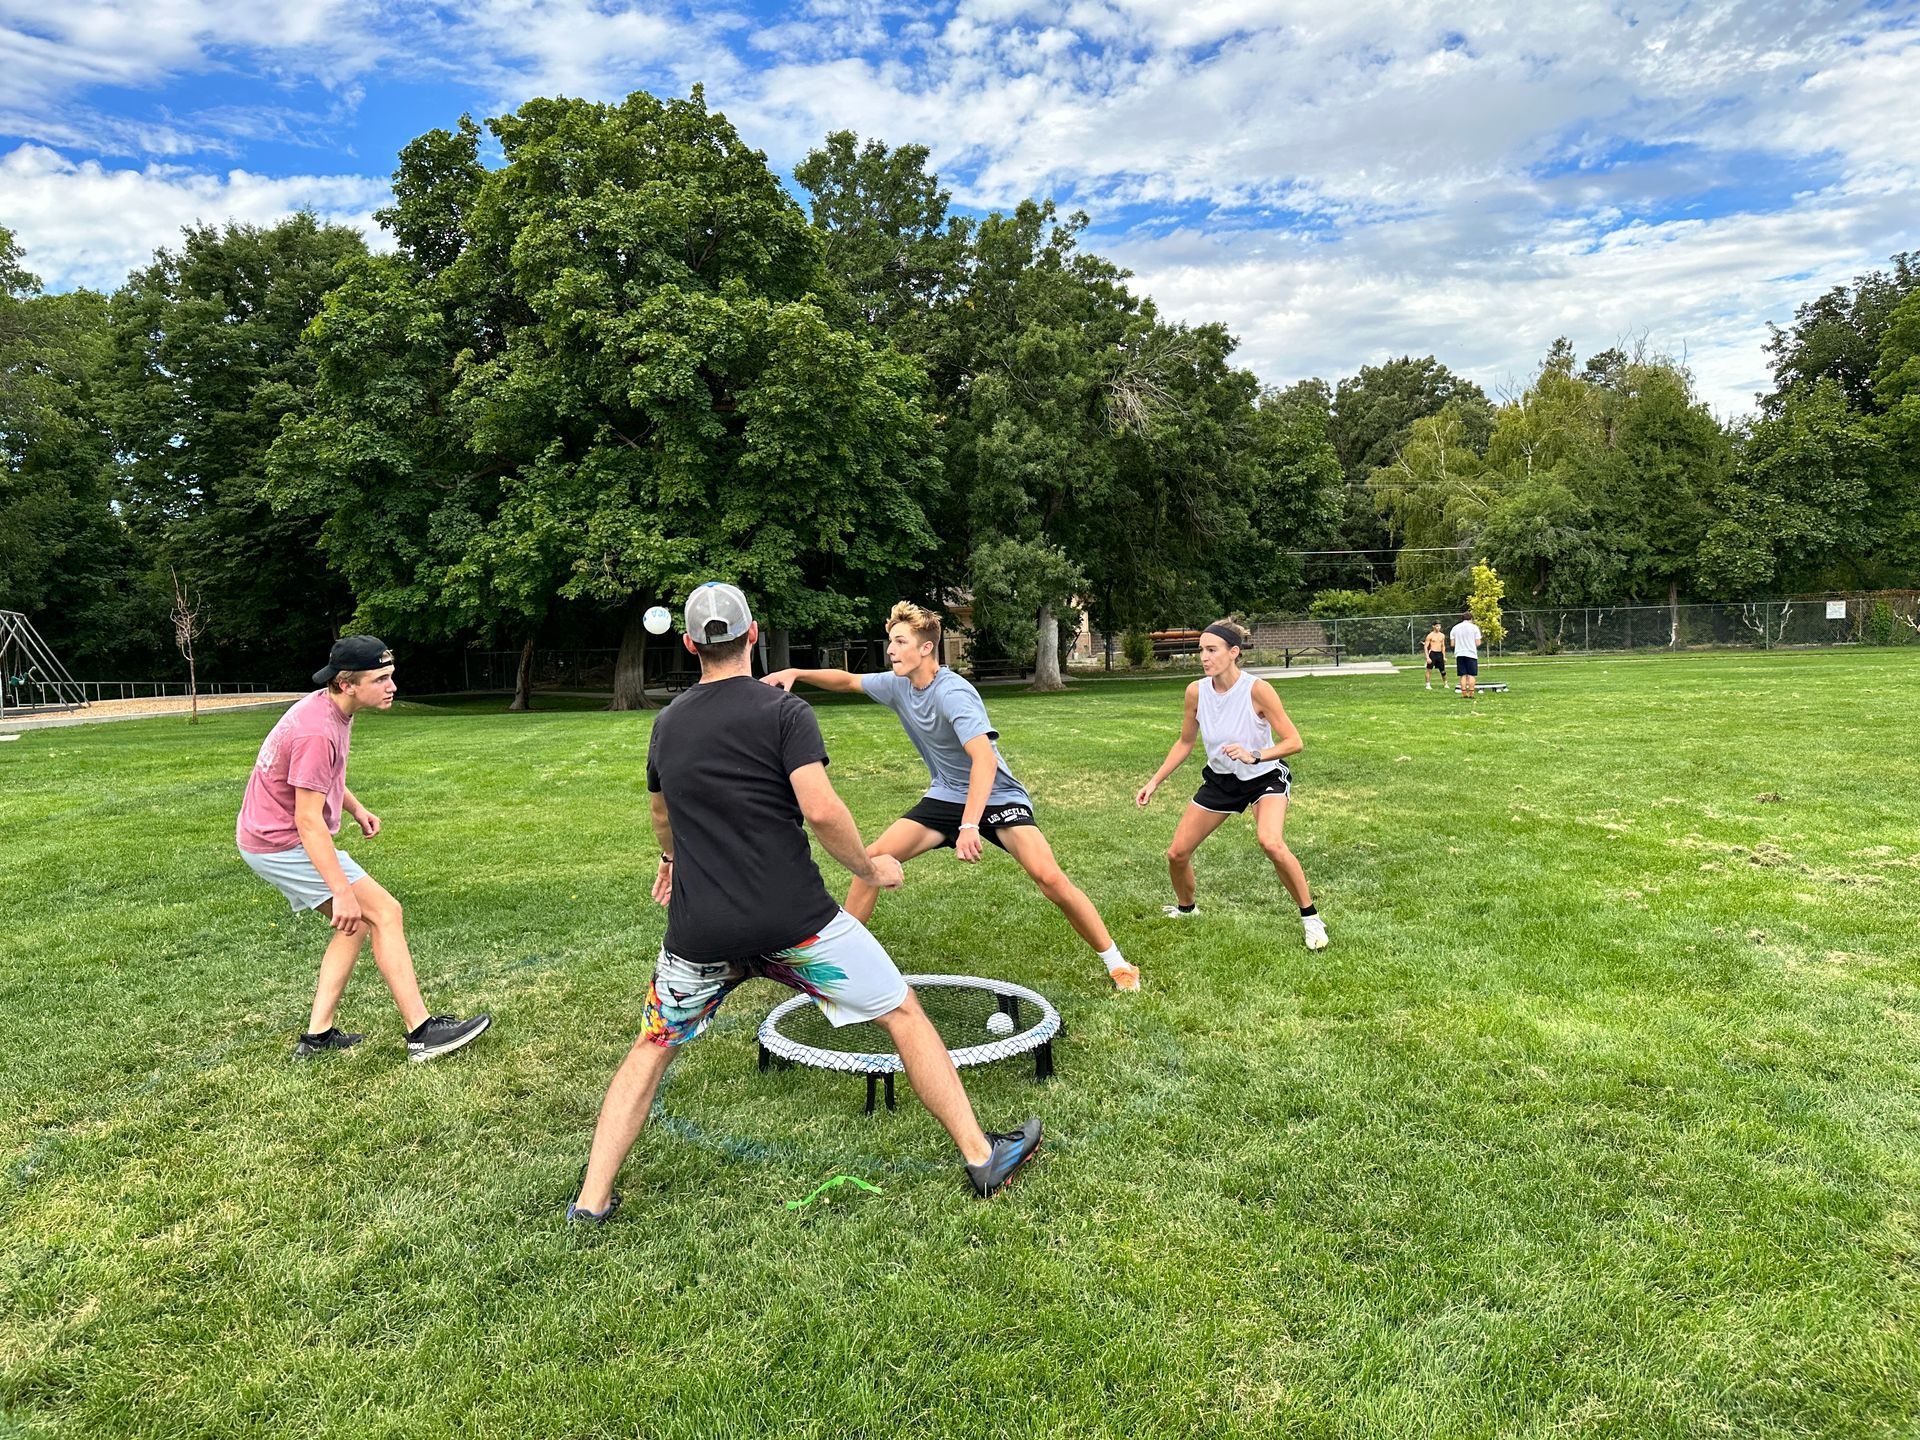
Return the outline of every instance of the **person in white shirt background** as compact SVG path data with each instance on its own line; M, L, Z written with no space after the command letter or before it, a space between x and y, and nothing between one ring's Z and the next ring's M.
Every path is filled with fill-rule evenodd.
M1469 612L1449 631L1449 644L1455 653L1457 675L1462 695L1470 699L1476 695L1478 662L1478 648L1483 634Z

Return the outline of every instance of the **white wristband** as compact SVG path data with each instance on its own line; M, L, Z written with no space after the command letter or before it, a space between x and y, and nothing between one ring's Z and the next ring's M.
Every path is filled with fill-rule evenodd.
M980 826L976 823L962 823L958 828L963 831L968 830L979 830Z

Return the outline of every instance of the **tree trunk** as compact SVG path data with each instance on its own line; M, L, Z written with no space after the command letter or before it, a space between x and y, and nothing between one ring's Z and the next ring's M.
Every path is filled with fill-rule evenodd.
M190 646L187 657L189 665L190 713L190 724L197 724L198 717L197 694L197 675L195 663Z
M1680 631L1680 621L1677 597L1677 576L1670 577L1669 588L1670 628L1669 648L1674 648L1678 646Z
M1040 609L1037 627L1037 642L1033 690L1043 692L1056 692L1063 689L1059 659L1059 621L1053 605L1049 603Z
M508 708L510 712L531 711L533 668L533 660L535 652L535 637L530 632L523 644L518 663L514 695Z
M615 668L613 697L608 707L610 711L648 710L656 708L646 695L644 682L646 641L649 637L642 620L649 603L644 596L636 596L631 604L624 628Z
M784 627L774 629L767 633L767 656L766 663L769 671L779 671L790 667L790 630Z

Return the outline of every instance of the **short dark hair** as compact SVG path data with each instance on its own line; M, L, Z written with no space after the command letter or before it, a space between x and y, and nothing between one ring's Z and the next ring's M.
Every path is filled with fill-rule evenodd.
M751 643L751 634L744 634L731 640L715 642L695 647L703 673L710 669L725 667L736 663Z

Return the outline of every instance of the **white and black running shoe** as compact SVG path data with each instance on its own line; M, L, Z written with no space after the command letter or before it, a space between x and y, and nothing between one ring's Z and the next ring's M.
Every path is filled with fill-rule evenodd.
M424 1062L462 1048L480 1036L492 1024L490 1015L482 1014L463 1020L450 1016L430 1016L407 1035L408 1060L416 1063Z

